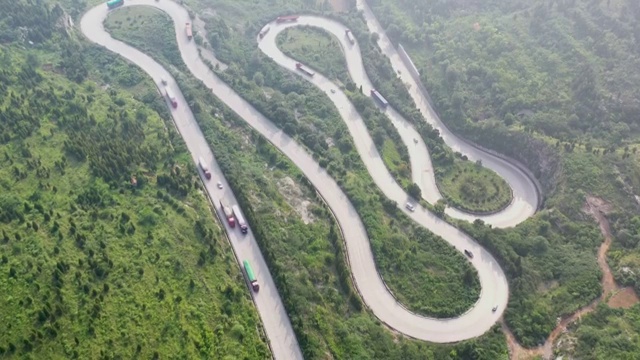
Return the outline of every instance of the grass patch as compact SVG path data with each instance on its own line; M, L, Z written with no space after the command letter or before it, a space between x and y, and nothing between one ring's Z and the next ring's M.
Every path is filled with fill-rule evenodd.
M381 153L386 165L391 173L396 174L400 177L404 179L411 179L411 169L407 162L403 160L399 152L397 147L391 139L385 138ZM401 185L407 185L406 183Z
M279 48L286 54L318 70L325 76L343 84L351 78L347 70L346 60L339 41L331 34L322 29L310 26L298 26L286 29L279 34L276 40Z
M168 45L165 33L156 31L157 29L164 28L170 29L173 34L173 22L160 10L147 6L130 6L111 13L106 19L104 23L106 29L111 33L123 36L122 31L146 34L144 41L135 46L146 51L154 49L169 59L180 59L181 55L177 46L172 46ZM171 40L175 43L175 38Z
M512 197L512 193L508 184L494 172L477 164L473 164L468 161L457 161L454 166L448 168L443 172L437 172L439 189L449 204L466 211L485 214L500 211L510 204Z

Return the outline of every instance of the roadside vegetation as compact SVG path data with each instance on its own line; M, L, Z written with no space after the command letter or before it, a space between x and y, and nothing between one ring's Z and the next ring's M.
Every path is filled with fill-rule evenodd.
M636 215L628 215L617 212L609 215L609 218L613 220L612 231L616 240L609 251L609 262L616 280L620 285L633 287L636 292L640 294L640 249L637 247L640 242L640 216ZM634 174L637 181L640 176L639 171Z
M585 360L626 359L634 359L640 351L640 343L637 334L640 324L638 320L640 316L640 306L635 306L629 309L613 309L601 303L594 312L583 317L580 321L569 328L569 332L563 336L556 346L557 352L562 355Z
M248 128L198 81L188 74L180 71L179 59L167 59L153 49L146 48L153 57L172 68L197 118L245 212L269 265L294 327L306 359L337 358L394 359L497 359L506 356L506 344L497 327L482 338L451 346L438 346L394 336L364 309L359 297L353 290L339 232L329 213L306 180L293 165L262 138ZM373 240L374 252L380 255L378 263L385 276L398 278L397 284L407 287L401 293L410 300L400 299L426 313L464 312L477 297L478 288L476 275L464 259L441 240L422 229L417 229L379 194L354 150L344 127L328 100L324 101L315 88L275 65L261 58L252 40L225 34L221 39L237 45L234 51L251 46L252 50L242 56L239 52L237 62L222 59L231 65L223 74L224 78L276 122L279 118L273 113L288 114L280 118L286 122L291 110L311 125L286 123L297 138L308 146L315 139L314 151L320 160L338 179L356 204ZM271 111L253 93L253 72L246 75L237 65L254 58L256 70L261 70L265 81L278 82L278 87L262 86L259 94L267 93L271 100ZM111 34L137 46L144 42L145 34L115 28ZM313 126L324 131L332 129L330 139L325 139L306 130L303 126ZM173 26L163 26L156 30L165 34L168 43L173 43ZM306 208L310 215L299 209L300 198L310 202ZM291 179L302 195L291 196L291 183ZM286 96L278 91L282 87L290 89ZM261 160L248 160L248 154L253 154Z
M139 70L114 57L106 68L97 68L92 56L103 51L75 41L59 26L63 8L14 2L0 4L0 24L9 22L23 31L4 38L0 50L3 67L0 71L0 288L0 320L3 324L0 351L1 358L68 359L105 358L267 358L270 352L262 333L260 321L234 256L205 199L190 156L170 120L163 101L152 84Z
M419 198L418 187L412 184L410 161L406 145L389 119L380 112L370 97L358 90L350 79L347 71L343 53L337 40L324 30L312 27L295 27L284 30L278 37L277 42L284 53L309 65L342 84L342 88L354 104L363 118L382 158L397 182L410 192L412 196ZM490 213L498 211L507 206L512 200L512 193L507 183L492 171L472 163L459 154L455 154L459 156L447 157L447 161L438 161L441 157L435 157L438 164L434 170L439 187L448 204L463 210L478 213Z
M543 1L420 3L406 1L370 0L371 6L393 41L402 43L418 67L436 110L446 124L466 138L518 160L530 168L542 185L545 197L544 210L516 229L490 230L480 225L461 224L498 257L509 275L512 293L506 319L520 343L530 347L541 343L553 328L556 320L589 303L601 293L594 249L603 239L593 226L593 220L582 212L586 195L598 196L612 203L622 223L631 223L630 216L638 211L638 154L638 93L640 78L632 69L637 68L639 53L637 30L640 17L640 8L635 0L597 1L589 4L571 1L551 6ZM614 241L610 257L618 272L633 255L632 247L617 248ZM633 239L631 227L620 238ZM618 281L631 284L623 274L617 274Z

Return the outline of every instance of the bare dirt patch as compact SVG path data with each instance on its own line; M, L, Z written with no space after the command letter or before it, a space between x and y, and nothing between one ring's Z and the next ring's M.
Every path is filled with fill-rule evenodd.
M338 12L346 12L349 10L348 5L348 1L344 0L329 0L330 5L333 11Z
M631 307L639 302L640 300L632 287L627 287L622 289L616 293L609 299L608 304L611 308L622 308L626 309Z
M300 216L306 225L315 221L315 218L308 209L311 202L304 198L304 194L298 185L289 177L284 177L278 181L278 187L281 194L287 199L289 203Z

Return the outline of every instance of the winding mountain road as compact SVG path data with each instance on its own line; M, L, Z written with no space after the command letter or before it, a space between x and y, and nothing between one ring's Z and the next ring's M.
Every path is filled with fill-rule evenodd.
M167 0L127 0L125 6L141 5L152 6L164 11L173 19L177 42L183 60L190 72L254 129L266 138L296 165L314 186L335 214L345 238L349 263L355 284L365 303L378 318L392 328L413 338L440 343L454 342L480 336L492 327L500 317L507 304L509 292L506 277L495 258L467 235L420 206L413 212L404 211L410 218L444 239L461 252L465 249L473 250L475 257L470 261L477 270L482 290L477 303L462 316L451 319L433 319L414 314L398 303L389 291L377 271L366 231L354 207L335 181L313 158L304 148L274 125L214 74L201 59L195 41L189 41L184 34L184 24L191 21L187 11L178 4ZM101 4L87 11L80 23L81 30L89 40L119 54L141 68L157 81L161 78L167 78L178 99L178 109L170 109L175 122L194 160L201 156L212 165L213 179L220 179L226 183L210 149L179 89L169 74L162 66L140 51L113 38L104 30L103 22L109 12L105 4ZM252 235L243 238L238 232L227 229L238 260L249 259L262 286L260 292L252 294L276 359L302 359L301 353L292 328L266 264ZM512 226L532 215L538 206L538 194L531 179L516 167L498 157L486 153L447 133L444 127L439 129L450 146L497 172L513 187L515 202L502 212L487 217L485 221L496 226ZM395 181L384 165L360 116L344 94L331 81L317 73L311 81L327 93L338 109L348 127L358 151L376 184L388 198L402 205L410 198ZM350 73L355 82L365 89L371 86L363 67L357 44L349 46L342 37L346 28L337 22L320 17L302 16L297 23L320 27L335 34L343 43ZM283 55L275 44L275 35L285 27L296 25L270 23L271 30L259 44L260 49L282 66L294 72L295 61ZM206 190L215 205L221 199L229 203L237 203L228 186L223 190L216 189L212 181L205 181ZM391 109L388 113L405 138L419 137L411 125ZM429 156L425 146L421 141L417 151L412 151L412 163L420 163L419 169L430 170ZM474 220L470 215L453 211L452 216ZM405 66L399 58L390 57L395 67ZM428 115L430 107L425 107L423 114ZM498 312L490 311L497 304ZM424 101L419 107L429 106ZM431 122L438 117L427 118Z
M430 104L423 86L412 75L407 65L402 59L368 5L365 0L356 0L357 8L363 16L370 32L378 34L379 38L378 44L382 52L390 61L393 68L404 83L409 85L407 89L414 102L428 123L438 130L445 143L453 150L465 155L472 161L480 160L483 166L496 172L511 186L514 198L512 203L506 209L490 215L482 216L476 216L454 208L448 208L446 212L449 216L471 222L478 218L495 227L512 227L522 222L534 214L538 209L541 199L540 185L531 172L522 165L513 160L494 153L490 153L479 148L452 133L440 119ZM436 201L442 196L434 189ZM429 168L422 167L422 171L431 171L429 162ZM428 162L421 160L424 165ZM423 182L416 182L422 186ZM426 200L433 204L431 199ZM409 144L406 139L404 143Z
M270 28L259 42L259 48L268 56L281 66L301 76L323 90L336 105L340 114L345 121L354 140L358 151L374 180L387 196L397 201L398 197L386 193L385 187L392 177L377 150L364 122L353 105L334 83L317 72L312 78L302 74L294 68L297 60L290 58L279 49L276 43L277 36L285 29L298 26L313 26L331 33L339 42L346 57L349 74L357 87L362 86L363 94L368 94L374 88L365 71L358 43L352 45L345 36L346 26L336 21L321 17L303 15L298 18L297 22L277 24L273 22L264 26L260 32ZM496 227L509 227L517 225L534 214L537 209L539 200L537 187L531 177L518 167L494 155L481 150L451 133L441 122L416 84L410 87L413 98L421 112L428 115L427 120L442 136L446 144L453 149L467 156L472 161L480 160L484 166L498 173L511 187L513 194L513 200L507 207L493 214L487 215L474 215L455 208L448 207L446 213L451 217L472 222L476 219L481 219L486 223ZM437 186L428 150L416 128L396 111L391 105L384 111L398 131L409 152L414 182L420 185L424 199L433 204L443 198ZM414 81L404 63L396 52L395 71L407 74L405 83L410 79ZM383 46L390 52L396 50L391 46ZM416 138L419 143L413 143Z

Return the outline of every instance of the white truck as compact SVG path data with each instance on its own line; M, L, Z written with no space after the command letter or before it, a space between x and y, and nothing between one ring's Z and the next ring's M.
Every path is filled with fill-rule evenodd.
M248 227L246 222L237 204L232 206L233 213L236 219L236 223L237 223L242 233L245 234L248 232Z

